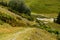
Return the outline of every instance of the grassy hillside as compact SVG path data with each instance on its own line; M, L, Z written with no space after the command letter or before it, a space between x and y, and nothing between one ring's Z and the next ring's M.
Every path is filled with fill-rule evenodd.
M54 24L52 23L51 25L49 22L48 24L45 24L43 22L36 19L36 17L34 17L34 15L31 15L30 16L23 13L20 13L18 11L11 9L10 7L7 6L9 2L9 0L3 0L4 1L3 4L0 4L0 40L60 40L60 28L59 27L60 27L60 25L54 23ZM32 8L32 12L35 12L35 13L48 13L49 12L50 13L50 11L47 12L43 10L43 12L42 12L42 9L41 10L39 9L40 7L39 8L37 3L40 3L41 2L41 5L42 5L41 8L45 3L42 3L42 2L44 2L43 0L36 0L36 1L33 0L32 1L31 0L27 0L24 2L29 3L27 5L29 5ZM37 7L38 8L36 12L36 9L34 7ZM35 6L35 2L37 6ZM1 3L1 0L0 0L0 3ZM4 4L7 3L7 5ZM39 12L38 9L40 10ZM57 13L58 11L56 11ZM55 27L53 27L55 25ZM48 4L50 1L49 1ZM57 2L57 0L56 1ZM30 1L31 1L31 2ZM47 3L47 2L46 3ZM42 5L43 4L43 5ZM53 9L53 8L52 8ZM54 10L55 11L55 10ZM41 11L41 12L40 11ZM52 11L51 12L52 12ZM41 16L42 17L42 16ZM56 27L57 26L57 27Z
M26 4L30 6L32 11L36 13L58 13L60 10L60 1L58 0L26 0Z
M53 30L49 26L45 26L44 24L42 24L42 22L39 23L39 21L29 21L29 20L27 20L26 18L23 18L22 16L20 16L8 10L7 8L3 6L0 6L0 19L1 21L0 21L0 29L2 29L0 30L0 40L8 40L9 39L9 40L16 39L17 40L21 39L21 40L30 40L31 39L31 40L37 40L37 39L40 40L40 39L45 40L48 39L48 40L56 40L59 39L59 38L58 39L56 35L57 35L57 33L59 31ZM46 37L47 35L49 35L49 37ZM25 29L26 29L26 33L25 33ZM20 35L20 36L17 36L17 35ZM41 35L41 36L38 36L38 35ZM51 34L52 32L53 34ZM16 33L18 33L16 34ZM44 33L42 34L42 33ZM32 35L34 35L32 36ZM17 37L15 38L15 37ZM30 37L28 38L28 37ZM40 26L39 25L40 25ZM54 29L54 28L53 29ZM40 31L39 31L40 30ZM22 32L23 31L23 32ZM31 31L31 32L30 32ZM20 33L21 32L21 33ZM20 34L21 34L21 35ZM56 35L55 35L56 34ZM58 34L59 35L59 34ZM7 36L8 35L8 36ZM45 35L45 36L44 36ZM41 37L41 38L40 38ZM42 38L43 38L43 39Z

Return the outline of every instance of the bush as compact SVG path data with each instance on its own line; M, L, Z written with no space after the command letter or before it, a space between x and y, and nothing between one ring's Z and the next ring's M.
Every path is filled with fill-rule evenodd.
M21 13L25 13L26 14L31 15L30 12L31 14L31 10L26 6L22 0L10 0L9 4L8 5L10 8Z
M5 22L9 22L8 21L13 19L14 18L6 14L1 13L0 15L0 19Z
M3 20L1 21L0 22L0 24L4 23L2 22L10 24L12 27L14 22L15 23L16 22L14 18L12 16L2 13L0 13L0 20Z

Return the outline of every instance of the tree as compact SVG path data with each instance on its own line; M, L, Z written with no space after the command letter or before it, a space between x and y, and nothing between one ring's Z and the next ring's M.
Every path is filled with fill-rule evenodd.
M60 24L60 11L59 14L58 14L56 23Z
M30 8L29 8L25 5L24 1L20 0L10 0L9 4L8 5L10 8L21 13L24 13L28 15L31 15L31 11Z

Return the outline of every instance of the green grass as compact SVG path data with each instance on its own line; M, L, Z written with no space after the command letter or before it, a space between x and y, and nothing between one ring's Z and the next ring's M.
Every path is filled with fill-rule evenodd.
M34 12L38 14L39 13L58 13L60 10L60 1L58 0L26 0L26 5L27 3L28 7L29 5L33 13Z
M56 23L48 23L47 25L51 27L53 30L53 28L59 31L60 31L60 25Z

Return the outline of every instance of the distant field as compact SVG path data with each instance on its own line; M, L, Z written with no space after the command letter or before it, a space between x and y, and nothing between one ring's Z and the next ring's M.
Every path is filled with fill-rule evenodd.
M32 11L32 12L39 13L58 13L60 10L60 0L26 0L26 4L29 5Z
M44 19L44 17L51 18L57 18L58 14L59 13L41 13L43 14L32 13L33 16L39 17L43 17Z
M57 18L58 14L59 13L45 13L47 14L44 13L40 15L44 15L45 17L52 18Z

